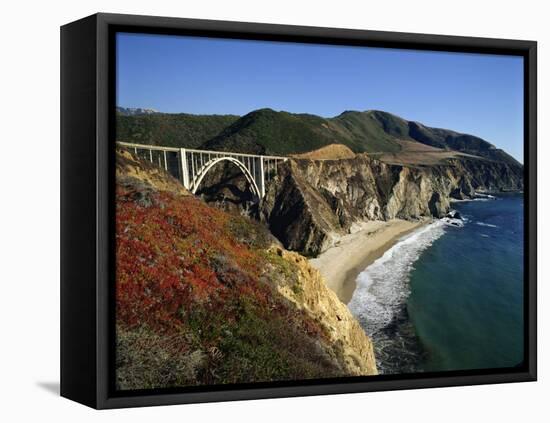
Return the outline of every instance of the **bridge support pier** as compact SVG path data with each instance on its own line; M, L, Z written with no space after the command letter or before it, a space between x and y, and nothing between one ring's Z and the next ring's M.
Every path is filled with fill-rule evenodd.
M261 197L259 198L263 198L265 195L265 176L264 165L264 161L263 157L260 157L260 189Z
M189 190L190 190L189 174L188 169L188 163L186 153L186 149L182 148L181 147L179 157L180 155L180 168L182 176L182 182L185 188Z

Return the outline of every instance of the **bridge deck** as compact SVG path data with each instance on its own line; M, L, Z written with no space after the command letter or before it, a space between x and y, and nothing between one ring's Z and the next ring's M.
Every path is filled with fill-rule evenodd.
M157 151L161 151L180 152L181 149L191 153L204 153L224 155L231 156L254 157L267 159L280 160L285 160L289 157L282 156L264 155L260 155L244 153L239 153L228 151L205 150L186 148L169 147L141 144L118 141L117 140L116 144L124 147L130 148L145 149Z

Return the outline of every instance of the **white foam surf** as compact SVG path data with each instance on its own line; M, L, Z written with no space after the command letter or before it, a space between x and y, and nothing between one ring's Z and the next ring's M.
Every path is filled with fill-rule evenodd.
M475 196L483 198L494 199L496 199L496 197L492 195L479 192L475 192Z
M494 228L498 228L498 226L496 225L483 222L481 222L477 221L476 224L477 225L481 226Z
M424 227L403 238L381 257L359 274L356 289L348 306L353 315L357 317L367 334L373 337L390 324L410 294L409 283L409 276L415 261L420 257L421 253L445 233L446 222L440 220Z
M491 201L495 199L494 197L492 198L485 197L481 198L477 198L461 199L450 199L450 203L471 202L475 201L478 202L482 202Z

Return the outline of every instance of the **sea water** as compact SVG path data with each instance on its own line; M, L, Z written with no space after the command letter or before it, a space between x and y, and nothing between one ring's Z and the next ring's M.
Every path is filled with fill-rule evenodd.
M461 215L461 221L447 219L434 222L403 238L358 276L356 289L348 306L374 343L379 371L384 374L511 367L522 364L523 358L523 214L523 195L510 194L456 203L452 205Z

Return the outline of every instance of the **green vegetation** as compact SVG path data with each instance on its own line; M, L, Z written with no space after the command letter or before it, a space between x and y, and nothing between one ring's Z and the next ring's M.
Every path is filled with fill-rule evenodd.
M346 145L356 153L378 151L399 151L400 147L391 136L385 133L368 113L354 112L347 112L335 118L327 119L318 116L305 114L293 114L285 112L277 112L270 109L261 109L250 113L232 124L213 139L204 144L204 148L243 151L251 153L287 155L308 152L335 143Z
M458 133L447 129L433 128L427 127L417 122L409 122L409 136L414 140L424 144L439 148L458 151L465 153L483 157L492 160L503 162L513 167L523 166L511 156L502 150L497 148L490 143L478 137L471 135Z
M335 142L322 125L326 124L326 120L320 117L309 115L297 115L284 112L276 112L270 109L261 109L250 113L235 122L223 131L216 137L204 144L204 148L211 149L241 151L259 154L272 154L285 155L310 151Z
M401 149L396 139L406 139L406 121L388 113L373 111L361 112L351 111L347 111L332 119L333 126L339 131L347 134L349 140L347 144L354 152L397 152Z
M127 115L117 114L116 136L118 141L146 144L179 147L195 148L217 135L220 131L238 119L238 116L226 115L207 115L173 114L155 113L129 116Z
M412 141L446 150L452 150L506 163L514 167L521 166L515 159L481 138L444 129L427 127L417 122L408 121L392 114L381 111L346 111L334 118L325 118L309 114L294 114L282 111L278 112L271 109L258 109L242 117L230 115L200 115L155 113L126 116L121 114L117 115L117 139L122 141L170 146L232 151L259 154L290 155L309 152L331 144L343 144L356 153L399 153L402 149L399 141Z

